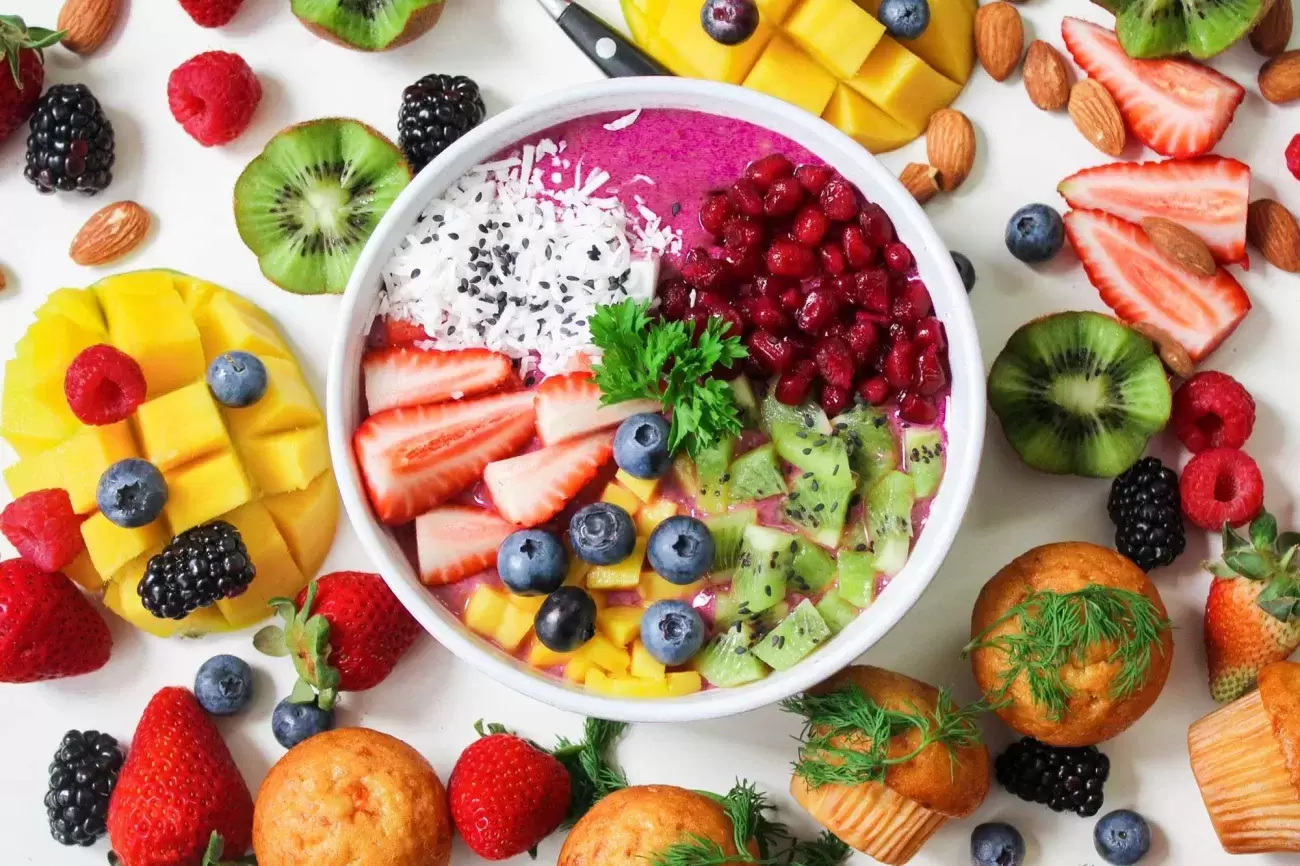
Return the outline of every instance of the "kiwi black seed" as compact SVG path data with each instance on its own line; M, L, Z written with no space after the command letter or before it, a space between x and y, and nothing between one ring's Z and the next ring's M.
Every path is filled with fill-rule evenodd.
M332 41L363 51L377 51L391 49L407 43L428 31L437 21L444 7L444 0L292 0L292 10L295 16L312 31Z
M1063 312L1031 322L1014 333L995 362L989 376L989 400L1009 442L1027 464L1044 472L1113 478L1127 469L1142 455L1150 438L1167 424L1171 409L1171 389L1164 369L1150 342L1112 317L1090 312Z
M1140 58L1168 57L1186 53L1202 59L1217 55L1245 37L1264 15L1271 4L1268 0L1129 0L1117 10L1116 31L1122 46L1129 56Z
M261 154L248 165L236 183L234 197L236 223L241 239L258 257L263 274L280 287L296 294L342 293L363 247L400 192L409 184L412 174L399 149L381 134L356 120L324 119L293 126L276 135Z

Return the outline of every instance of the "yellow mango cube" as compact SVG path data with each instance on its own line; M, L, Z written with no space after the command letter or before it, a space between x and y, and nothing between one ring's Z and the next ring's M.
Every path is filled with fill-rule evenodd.
M547 647L534 637L529 646L526 658L529 664L537 668L546 669L561 666L568 666L575 657L574 652L559 653Z
M547 597L546 595L525 596L516 594L507 590L507 598L510 605L523 611L534 617L544 603Z
M634 495L642 503L650 503L657 491L661 478L643 479L632 476L623 469L619 469L615 476L615 480ZM635 513L631 509L629 513Z
M231 444L217 405L204 381L198 381L147 401L138 408L135 419L145 457L164 472L230 448Z
M16 497L35 490L61 487L68 492L75 513L88 514L97 509L96 495L100 476L114 463L138 455L128 422L122 421L111 425L85 428L55 448L33 457L26 458L4 470L4 476L11 493Z
M534 614L508 603L500 624L493 635L494 639L505 649L510 652L515 651L532 629L534 618Z
M601 497L601 501L618 506L627 512L629 516L635 516L642 502L631 491L619 484L611 481L605 488Z
M846 80L847 84L905 127L924 129L935 111L950 104L960 92L961 86L938 73L897 41L885 35L855 76Z
M609 676L596 668L587 673L584 684L593 691L615 697L645 699L668 697L668 690L666 680L659 681L619 676Z
M683 671L679 672L667 673L666 678L668 695L675 697L699 692L703 686L702 676L696 671Z
M623 605L612 607L599 611L597 618L597 631L615 644L621 647L627 647L639 634L643 612L642 608Z
M234 301L234 295L224 291L216 291L205 305L195 312L195 318L200 334L205 358L209 364L219 355L232 351L245 351L261 358L270 357L292 359L289 349L275 328Z
M168 489L168 498L164 511L173 532L178 534L229 512L251 501L255 496L239 462L231 451L223 451L202 460L164 474Z
M297 428L317 426L322 423L322 416L312 393L296 364L291 361L265 356L262 360L268 374L268 388L264 396L251 406L243 408L225 408L224 412L230 431L239 440L289 431Z
M671 583L653 571L646 571L641 574L638 589L642 602L647 605L658 601L670 599L684 599L692 597L708 584L703 578L687 585L679 585Z
M330 464L326 434L322 426L313 426L238 442L238 449L253 483L265 496L303 489L328 468Z
M91 346L105 342L103 331L84 327L66 316L52 314L35 321L15 345L16 358L33 360L33 382L57 381L61 387L68 367L80 353Z
M929 0L930 23L919 37L907 40L907 48L945 77L960 84L966 83L974 67L974 33L975 5L968 0ZM870 15L878 15L881 0L856 0Z
M797 0L757 0L757 4L762 15L775 25L783 22L795 4Z
M647 537L665 520L678 514L679 509L677 504L669 500L659 499L646 505L637 514L635 520L638 534Z
M95 513L82 523L81 530L88 554L96 570L102 575L112 575L132 560L165 544L168 539L168 534L162 520L157 520L141 528L124 528L112 523L101 513Z
M828 70L789 40L779 36L771 40L743 82L744 86L789 102L819 117L834 92L837 81Z
M144 607L137 588L147 566L148 557L140 557L127 564L112 578L103 596L105 606L134 626L154 636L164 638L176 635L190 637L229 629L229 625L215 605L199 609L180 620L156 617Z
M98 301L92 292L76 288L61 288L51 293L35 314L37 318L47 318L60 315L65 317L84 330L103 336L107 336L107 327Z
M95 568L88 554L83 551L71 564L63 569L64 573L84 590L91 593L97 593L104 585L104 580Z
M199 332L186 306L174 288L171 274L162 270L123 274L106 279L95 286L113 344L136 360L143 370L148 386L148 397L154 398L205 378L206 368Z
M272 611L268 604L270 599L278 597L294 597L307 582L291 555L268 510L260 502L251 502L221 516L239 531L241 538L256 569L256 577L243 593L233 598L218 601L217 606L232 628L242 628L260 621L271 615Z
M584 656L594 665L610 673L622 675L626 673L630 664L630 658L629 653L626 649L615 644L601 634L597 634L577 651L578 655Z
M761 15L757 29L747 40L735 46L724 45L711 38L701 24L701 0L669 0L659 24L659 36L671 45L673 51L687 59L700 77L736 84L743 80L753 66L757 57L772 37L772 27Z
M263 500L301 573L308 578L316 575L322 566L334 540L340 508L340 498L333 470L325 470L306 489L269 496Z
M637 640L632 646L630 671L633 677L656 680L665 680L665 665L650 654L641 641Z
M922 131L905 126L869 101L855 90L845 85L840 84L823 114L823 119L854 139L865 148L876 154L893 150L915 139Z
M580 587L585 585L585 577L591 566L583 560L580 559L569 550L569 564L564 583L565 586L578 586Z
M809 54L820 62L839 78L850 77L858 71L885 32L883 25L851 0L805 0L785 24L785 32Z
M475 632L486 637L493 637L500 627L509 605L504 593L486 585L480 585L471 596L467 604L464 617L466 625Z
M41 363L31 358L19 357L6 362L3 394L0 398L0 431L22 458L51 449L74 434L84 426L73 414L66 401L61 377L48 377L43 370Z
M631 554L621 562L606 566L592 566L586 574L586 584L589 588L604 590L631 589L637 587L640 579L641 566L644 561L647 539L638 538Z
M585 656L579 654L575 654L565 663L564 672L564 676L567 680L578 683L583 683L588 673L594 666L590 659Z

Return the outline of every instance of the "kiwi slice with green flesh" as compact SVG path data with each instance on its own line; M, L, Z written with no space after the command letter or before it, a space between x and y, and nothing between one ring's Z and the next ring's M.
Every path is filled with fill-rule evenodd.
M783 600L772 607L755 616L751 620L755 627L755 635L756 643L760 641L783 621L793 609L788 601Z
M743 620L737 620L722 631L707 644L694 659L693 666L707 682L718 687L733 687L765 678L769 672L769 668L750 651L755 639L753 625Z
M802 539L797 539L791 567L790 586L800 593L816 595L834 580L836 573L835 559L821 546Z
M873 565L878 571L891 576L900 572L908 559L913 531L911 516L916 499L915 484L909 475L896 471L885 476L872 487L867 496L868 530L872 540Z
M443 9L443 0L292 0L291 8L295 16L314 32L332 41L364 51L376 51L394 48L411 41L429 30L435 24Z
M752 650L752 654L775 670L780 671L786 670L805 658L832 636L831 631L811 601L805 599L760 642Z
M1212 57L1222 52L1249 34L1268 9L1267 0L1132 0L1117 12L1116 32L1123 48L1129 56L1137 58L1156 58L1174 56L1185 52L1201 59Z
M835 590L840 597L858 608L866 608L874 602L876 593L876 578L878 573L874 555L870 552L841 549L837 556L838 582Z
M864 508L855 518L847 522L845 531L841 541L841 549L849 550L857 552L870 552L870 541L866 525L866 512Z
M1143 58L1167 57L1184 53L1188 48L1188 29L1183 17L1182 0L1133 0L1125 8L1117 13L1115 29L1125 53L1132 57Z
M1093 477L1114 477L1128 469L1142 456L1151 437L1167 424L1172 406L1169 380L1151 342L1111 317L1091 312L1066 312L1035 320L1014 332L989 373L989 401L1010 444L1027 464L1045 472Z
M793 406L782 403L770 392L760 406L760 428L774 440L780 438L781 434L792 433L800 429L815 433L828 434L832 432L830 423L824 411L817 405L809 403Z
M935 495L943 478L946 462L942 430L936 427L909 427L903 433L903 449L906 462L906 470L913 480L915 487L915 494L918 499L929 499Z
M846 628L856 619L860 612L858 608L846 600L838 589L833 588L825 593L814 605L829 629L832 635L837 635Z
M850 503L856 488L855 475L847 469L847 464L835 464L840 471L836 474L813 471L802 472L793 481L790 492L782 503L782 512L787 519L801 528L814 542L832 548L839 546L850 508Z
M752 509L742 509L723 515L711 517L704 521L714 541L714 557L710 572L716 577L724 575L732 570L739 561L744 529L757 523L757 512Z
M771 496L788 492L788 487L776 458L775 446L769 443L752 450L733 460L729 468L729 493L732 503L757 501Z
M887 417L880 410L865 406L856 406L831 420L832 427L836 436L845 442L849 456L851 468L858 473L864 486L868 487L885 474L899 466L899 447Z
M734 451L735 437L727 437L712 446L700 449L693 457L698 490L696 497L696 506L705 513L713 515L724 513L730 504L729 484L730 480L729 469Z
M236 183L234 193L235 220L241 239L258 258L263 275L280 287L296 294L343 293L363 247L388 209L413 177L400 151L380 133L357 121L344 119L324 119L293 126L276 135L261 154L246 167Z
M739 615L744 617L760 613L785 599L788 577L798 539L791 534L766 527L755 525L744 529L740 558L734 573L732 592L739 605Z
M746 428L758 428L760 421L759 405L751 383L748 378L742 375L728 381L735 402L739 410L742 422Z

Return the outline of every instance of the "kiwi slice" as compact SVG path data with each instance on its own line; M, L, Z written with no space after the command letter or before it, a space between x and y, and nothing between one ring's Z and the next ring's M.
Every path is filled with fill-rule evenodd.
M909 475L896 471L890 473L876 483L867 494L868 529L872 540L873 562L875 570L891 576L901 571L909 556L913 529L911 514L916 501L915 484Z
M831 465L837 472L805 471L794 479L789 493L782 504L782 511L786 518L803 529L811 539L827 547L835 547L839 545L856 485L856 479L845 463L836 462Z
M866 406L857 406L836 417L830 421L836 437L845 442L852 469L858 473L864 486L869 488L878 479L899 466L898 445L888 420L881 410Z
M822 547L799 538L791 565L790 585L799 592L806 594L816 594L826 587L836 576L836 567L834 558Z
M296 294L342 293L363 247L386 212L413 177L399 149L378 132L355 120L322 119L290 127L275 136L262 153L245 168L234 188L235 219L241 239L258 258L262 273L277 286Z
M837 635L851 624L859 614L859 609L845 599L837 589L832 588L828 591L816 602L815 607L830 630L832 635Z
M363 51L376 51L394 48L411 41L431 29L443 12L443 0L292 0L291 8L295 16L312 31L332 41Z
M704 522L714 540L714 557L710 572L716 576L731 571L739 561L744 529L757 523L757 512L752 509L742 509L727 514L709 518Z
M910 427L904 431L903 448L907 464L906 468L915 485L915 494L918 499L929 499L936 494L944 474L946 461L942 431L937 427Z
M775 447L769 443L752 450L734 460L728 470L730 475L729 490L730 497L733 502L751 502L787 492L788 488L776 458Z
M746 428L755 428L759 425L760 417L758 403L752 386L748 378L742 375L728 381L735 402L740 412L741 420Z
M989 401L1011 445L1028 465L1048 473L1114 478L1140 459L1151 437L1166 426L1171 413L1171 391L1165 371L1150 342L1115 319L1093 312L1066 312L1035 320L1016 331L994 363L989 376Z
M752 654L775 670L780 671L786 670L809 655L820 645L830 639L831 631L811 601L805 599L752 649Z
M1116 32L1126 53L1131 57L1149 58L1173 56L1185 52L1188 47L1188 29L1183 17L1182 0L1134 0L1117 13Z
M870 553L841 549L837 555L838 585L835 591L840 598L858 608L866 608L875 601L877 572L874 555Z
M773 394L769 393L760 406L760 426L774 441L800 429L813 433L827 434L831 433L831 426L824 411L814 404L808 403L797 406L790 406L779 401Z
M1139 58L1153 58L1173 56L1186 52L1200 59L1212 57L1222 52L1249 34L1269 8L1268 0L1130 0L1117 11L1116 33L1128 56Z
M730 479L729 469L734 451L735 437L727 437L712 446L700 449L694 456L698 489L696 500L697 507L708 514L720 514L726 511L730 503L729 483Z
M740 559L736 569L732 592L739 604L739 615L746 616L757 614L781 602L784 598L794 553L798 546L798 539L790 533L755 525L744 529Z
M753 625L743 620L737 620L710 641L695 658L694 666L704 680L717 687L733 687L765 678L769 671L768 667L751 653L750 649L755 639Z

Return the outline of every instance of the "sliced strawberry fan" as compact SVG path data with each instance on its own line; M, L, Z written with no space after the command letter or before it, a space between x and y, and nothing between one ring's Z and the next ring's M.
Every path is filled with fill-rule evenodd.
M638 413L660 411L661 405L655 400L629 400L610 405L602 405L602 393L588 372L578 372L548 378L537 389L537 424L539 436L544 444L551 445L615 425Z
M553 518L588 484L611 458L613 450L613 432L604 432L569 441L490 464L484 472L484 480L501 515L518 526L535 526Z
M446 585L495 567L500 544L519 527L496 515L477 507L461 505L447 505L432 510L416 518L415 527L420 578L427 585Z
M483 349L469 349L450 351L425 350L410 346L395 346L370 351L363 357L362 366L367 405L371 414L395 408L446 402L480 394L510 389L518 384L510 358L502 354Z

